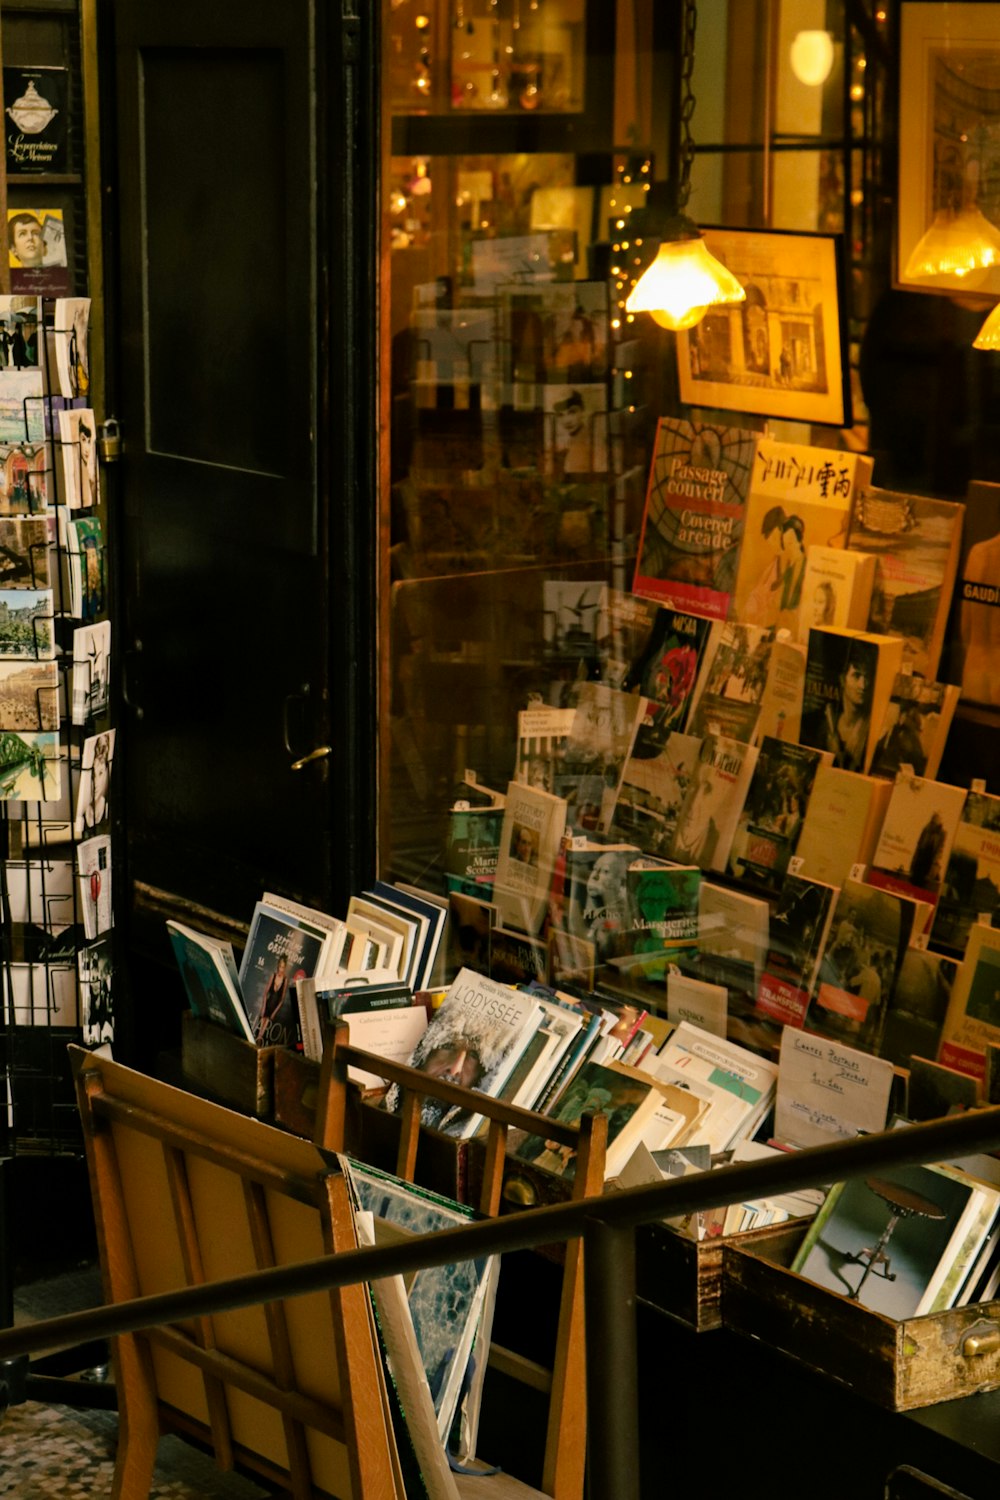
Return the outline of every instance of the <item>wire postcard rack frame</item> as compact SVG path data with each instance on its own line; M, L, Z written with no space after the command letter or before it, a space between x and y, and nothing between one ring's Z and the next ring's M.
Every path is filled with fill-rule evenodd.
M0 1156L82 1154L82 1141L66 1048L71 1041L95 1046L113 1037L112 878L109 793L115 734L110 722L111 634L105 512L100 496L95 418L76 378L80 331L61 298L0 298L0 322L10 322L30 305L37 309L38 333L34 365L0 369L0 939ZM20 418L3 385L38 385L38 392L20 396Z

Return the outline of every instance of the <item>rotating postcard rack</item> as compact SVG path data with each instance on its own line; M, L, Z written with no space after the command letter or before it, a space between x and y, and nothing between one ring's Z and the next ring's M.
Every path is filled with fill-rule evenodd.
M108 721L112 630L107 616L108 572L100 496L94 412L87 406L86 299L0 298L0 323L10 337L0 341L0 902L0 1155L76 1153L81 1143L66 1047L71 1040L94 1046L111 1039L111 851L108 796L115 734ZM11 358L16 331L19 364Z

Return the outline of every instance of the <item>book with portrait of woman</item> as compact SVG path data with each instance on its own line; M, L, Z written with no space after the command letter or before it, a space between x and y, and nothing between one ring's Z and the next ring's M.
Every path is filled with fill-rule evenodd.
M634 844L595 840L580 836L568 838L552 900L552 923L578 942L592 945L593 961L599 966L624 953L631 922L628 876L629 869L641 854Z
M738 574L730 616L746 623L789 630L793 639L798 636L800 611L803 604L810 548L845 549L853 500L871 475L872 460L862 455L789 443L762 436L758 443L749 496Z
M903 644L899 638L832 627L813 627L809 632L799 742L832 753L834 767L867 773L896 676L902 666Z
M301 979L315 977L326 934L303 923L297 917L257 902L239 972L240 990L257 1045L295 1046L297 1008L295 985Z
M875 577L876 561L874 554L816 545L808 547L799 605L798 638L805 641L810 628L831 625L863 630L867 628L870 613L871 595Z

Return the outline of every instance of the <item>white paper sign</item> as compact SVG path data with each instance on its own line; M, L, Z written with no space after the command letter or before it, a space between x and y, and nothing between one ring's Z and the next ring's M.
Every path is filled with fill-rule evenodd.
M782 1034L775 1116L775 1134L779 1140L802 1146L829 1144L831 1140L885 1128L894 1068L888 1060L875 1058L866 1053L786 1026Z

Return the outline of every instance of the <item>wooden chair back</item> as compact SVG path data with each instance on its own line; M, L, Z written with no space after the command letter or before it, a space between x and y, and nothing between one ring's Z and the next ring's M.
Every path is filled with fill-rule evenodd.
M566 1245L554 1359L551 1370L493 1343L489 1362L548 1397L549 1404L541 1493L556 1500L581 1500L584 1486L586 1446L586 1357L584 1331L583 1243L579 1240ZM400 1133L395 1174L407 1181L414 1182L421 1137L421 1111L425 1097L468 1108L471 1091L352 1047L346 1021L327 1030L322 1063L315 1142L328 1151L346 1150L349 1103L348 1068L354 1065L400 1086ZM479 1208L484 1215L495 1216L500 1210L509 1129L524 1128L577 1150L572 1192L574 1199L602 1193L608 1121L604 1115L584 1115L578 1125L564 1124L476 1093L474 1109L488 1121Z
M161 1428L175 1428L209 1442L222 1469L240 1462L301 1500L334 1495L340 1500L405 1500L367 1287L361 1285L230 1311L115 1339L114 1360L119 1399L120 1437L112 1500L146 1500ZM346 1183L337 1166L309 1142L165 1085L80 1048L71 1048L92 1190L106 1300L111 1303L354 1249L357 1242Z

